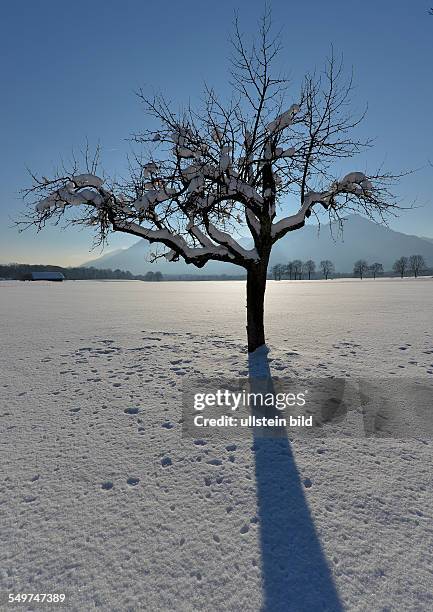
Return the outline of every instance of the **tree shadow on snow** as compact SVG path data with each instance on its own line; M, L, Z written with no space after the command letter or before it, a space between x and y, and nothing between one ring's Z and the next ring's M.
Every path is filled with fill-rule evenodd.
M338 612L344 609L339 599L336 587L309 510L304 493L304 485L301 481L285 428L273 432L273 437L266 437L254 430L255 472L256 477L262 561L262 579L264 594L263 610L267 612L314 612L327 611ZM259 389L273 392L273 388L266 347L262 348L249 356L249 382L251 391ZM266 416L271 416L275 408L262 408L261 412L266 411Z

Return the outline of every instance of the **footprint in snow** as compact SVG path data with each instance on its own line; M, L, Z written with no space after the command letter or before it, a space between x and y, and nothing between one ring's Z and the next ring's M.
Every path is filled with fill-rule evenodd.
M140 481L140 479L136 477L131 477L127 479L127 484L131 486L136 486Z
M36 496L35 496L28 495L23 497L23 501L26 503L32 503L37 500Z
M137 414L139 412L139 408L137 407L129 407L123 410L125 414L133 415Z

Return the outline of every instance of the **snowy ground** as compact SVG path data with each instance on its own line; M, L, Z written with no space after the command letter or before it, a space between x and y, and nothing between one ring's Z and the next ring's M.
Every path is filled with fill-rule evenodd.
M425 439L317 438L255 449L246 434L222 443L181 438L181 389L190 376L233 377L246 374L244 286L241 282L154 283L81 281L60 284L0 282L0 328L1 528L2 534L0 588L6 592L65 592L68 610L236 611L287 610L425 611L433 609L432 441ZM405 377L433 379L433 279L410 280L270 282L266 301L271 373L281 376Z

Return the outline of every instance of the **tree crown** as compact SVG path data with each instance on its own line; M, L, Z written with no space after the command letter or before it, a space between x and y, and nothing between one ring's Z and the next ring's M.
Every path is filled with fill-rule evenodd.
M49 179L33 174L33 184L25 193L31 201L30 210L23 221L40 229L49 221L57 223L70 211L69 223L96 227L98 241L104 241L110 231L126 232L164 246L169 250L161 254L171 261L181 258L200 267L212 259L236 264L248 268L268 259L273 244L289 232L301 228L319 205L336 219L347 210L357 211L379 220L398 207L388 190L391 175L376 173L351 172L341 177L335 173L335 162L353 156L369 143L352 138L351 133L362 118L354 119L348 111L352 82L344 82L342 67L331 56L321 76L307 75L296 99L290 99L287 81L274 73L274 62L281 50L280 41L272 36L269 12L262 19L257 41L251 48L246 47L237 22L234 27L232 68L233 100L225 105L211 88L206 87L204 107L197 109L189 107L177 115L162 96L148 97L142 90L138 95L151 119L158 123L157 127L135 134L134 139L143 149L131 163L129 177L122 183L100 179L98 172L98 155L91 159L85 155L86 172L82 173L77 162ZM248 229L252 239L251 249L244 248L234 236L241 226Z

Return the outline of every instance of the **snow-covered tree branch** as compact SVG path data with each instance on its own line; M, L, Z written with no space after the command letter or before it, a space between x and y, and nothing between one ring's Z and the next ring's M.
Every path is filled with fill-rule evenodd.
M346 210L355 210L382 221L385 214L399 208L386 188L393 177L384 174L355 171L339 176L337 161L353 156L371 143L357 140L350 135L361 119L354 119L348 111L352 81L344 82L341 66L331 57L322 76L307 76L298 94L288 91L288 84L280 75L273 75L273 64L280 50L279 40L272 38L269 13L264 15L256 45L247 48L236 21L233 42L232 71L233 101L226 103L208 86L202 109L188 108L178 116L162 96L149 98L143 90L138 94L153 127L134 135L133 139L141 150L131 165L129 178L121 184L100 179L95 163L87 163L86 173L81 172L78 165L49 179L33 175L33 184L25 193L32 203L26 221L40 229L50 220L57 224L63 217L71 223L95 227L102 242L110 231L128 233L166 247L165 255L169 261L181 259L200 268L212 259L232 263L247 269L248 345L251 351L264 343L263 307L269 258L273 244L291 231L301 228L318 206L337 217ZM245 249L236 237L246 232L251 234L251 248Z

